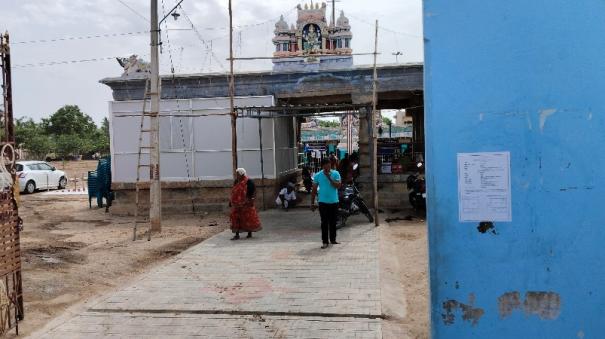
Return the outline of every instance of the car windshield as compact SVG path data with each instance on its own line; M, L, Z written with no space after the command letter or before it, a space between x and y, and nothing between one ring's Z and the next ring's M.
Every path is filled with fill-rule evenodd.
M16 164L16 171L18 172L22 172L24 168L25 167L21 164Z

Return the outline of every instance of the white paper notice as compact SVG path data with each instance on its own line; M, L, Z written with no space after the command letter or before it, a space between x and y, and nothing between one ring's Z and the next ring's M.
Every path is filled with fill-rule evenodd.
M459 153L457 158L458 166L459 222L480 222L484 221L495 222L512 222L510 167L510 152L495 152L493 153Z

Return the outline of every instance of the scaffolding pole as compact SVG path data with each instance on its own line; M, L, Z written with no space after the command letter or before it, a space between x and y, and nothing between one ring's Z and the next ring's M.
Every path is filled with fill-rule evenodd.
M238 167L237 142L237 114L234 107L235 84L234 73L234 66L233 43L233 21L232 0L229 0L229 13L230 35L229 44L230 42L230 55L229 59L230 63L230 76L229 85L230 107L231 118L232 140L232 170L234 181L237 177L236 170Z
M262 198L262 204L263 210L266 210L265 195L265 180L264 165L263 144L262 122L262 118L259 117L258 119L259 129L258 127L259 133L259 142L260 154L261 176Z

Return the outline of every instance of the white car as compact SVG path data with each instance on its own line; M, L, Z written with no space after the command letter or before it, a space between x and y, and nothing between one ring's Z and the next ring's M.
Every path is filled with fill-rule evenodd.
M46 162L38 161L18 161L16 164L16 172L20 187L20 192L33 193L39 189L52 189L50 188L64 189L68 184L66 173L57 169Z

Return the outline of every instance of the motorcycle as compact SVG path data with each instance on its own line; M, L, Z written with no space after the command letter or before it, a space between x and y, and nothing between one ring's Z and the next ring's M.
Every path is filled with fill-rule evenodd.
M339 196L338 217L337 228L341 228L345 226L348 218L354 215L363 214L367 217L369 222L374 222L374 218L372 214L364 201L361 197L358 189L355 184L349 184L339 191Z
M406 182L409 193L409 201L413 208L418 211L419 210L426 211L426 184L425 179L418 174L414 175L413 174L408 176ZM417 166L419 170L423 168L423 163L419 162Z
M311 170L306 167L302 170L303 184L307 193L311 193L312 189L313 181L312 176L310 171Z

